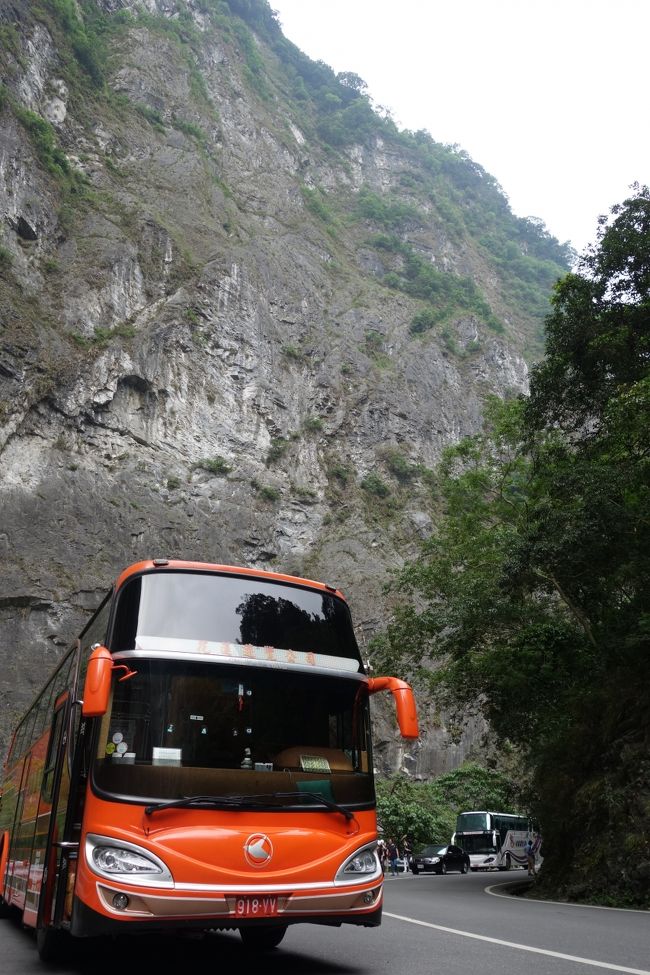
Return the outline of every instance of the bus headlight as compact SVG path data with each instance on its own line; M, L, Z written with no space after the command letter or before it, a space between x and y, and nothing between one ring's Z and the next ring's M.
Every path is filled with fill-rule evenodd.
M350 857L345 862L337 873L336 878L338 880L353 881L362 879L364 880L369 879L375 876L380 876L382 872L376 852L376 844L370 844L357 851Z
M94 848L92 854L93 862L100 872L107 874L136 873L151 873L158 874L162 873L161 867L142 855L124 848L99 846Z
M174 882L169 870L163 862L152 853L133 844L89 833L86 839L86 860L94 872L106 878L123 880L133 884L152 883L156 886L168 886Z

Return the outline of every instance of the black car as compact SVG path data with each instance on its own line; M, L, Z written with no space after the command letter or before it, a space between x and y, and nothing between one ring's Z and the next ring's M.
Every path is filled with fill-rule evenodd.
M432 844L424 847L414 854L411 861L411 867L414 874L422 872L431 872L439 874L445 874L450 871L458 871L464 874L468 873L470 868L470 858L460 847L453 845L444 845Z

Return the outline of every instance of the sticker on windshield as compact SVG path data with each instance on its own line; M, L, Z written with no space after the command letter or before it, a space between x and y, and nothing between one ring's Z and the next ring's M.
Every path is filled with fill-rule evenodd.
M154 765L165 764L181 764L182 749L178 748L161 747L153 746L152 762Z
M310 755L301 755L300 758L301 769L304 771L313 772L331 772L329 761L324 756Z

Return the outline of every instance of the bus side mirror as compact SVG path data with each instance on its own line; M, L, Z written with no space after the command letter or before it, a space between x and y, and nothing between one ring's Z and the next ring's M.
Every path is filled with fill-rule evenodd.
M396 677L377 677L368 679L368 693L372 694L385 690L390 691L394 697L397 713L397 719L402 737L409 739L417 739L419 734L418 722L414 695L412 689L408 683Z
M89 659L83 692L82 717L96 717L104 715L108 708L110 693L113 664L112 655L106 647L99 645L93 650Z

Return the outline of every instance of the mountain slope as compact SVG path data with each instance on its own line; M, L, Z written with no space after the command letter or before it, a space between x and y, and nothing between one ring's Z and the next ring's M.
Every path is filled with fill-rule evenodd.
M138 558L161 554L280 568L337 583L349 596L362 645L391 611L381 591L388 572L408 555L436 517L427 477L445 445L479 428L484 395L526 389L528 361L537 354L548 292L570 256L541 226L514 218L497 183L462 152L435 143L426 133L401 133L373 110L359 79L312 62L285 39L264 0L34 0L11 0L0 12L4 86L0 91L0 324L0 537L5 569L0 586L0 623L5 634L0 692L5 696L2 736L55 659L122 566ZM410 767L425 775L435 762L456 763L467 744L435 760L428 746L410 756ZM386 739L386 768L405 759Z

